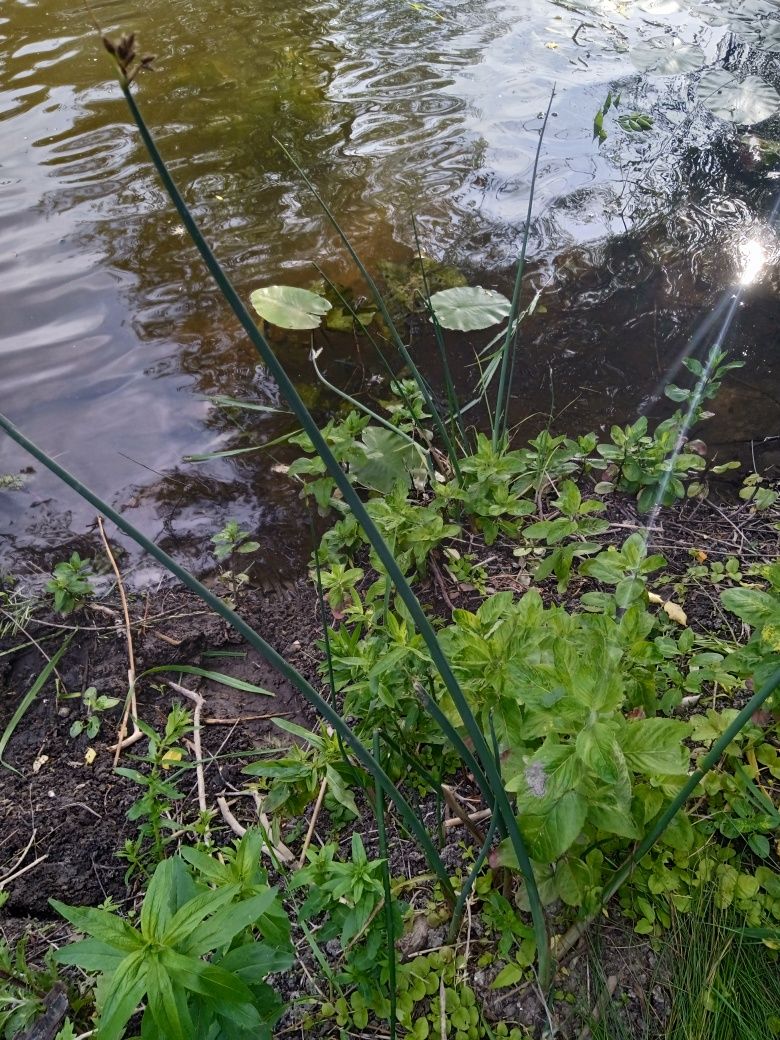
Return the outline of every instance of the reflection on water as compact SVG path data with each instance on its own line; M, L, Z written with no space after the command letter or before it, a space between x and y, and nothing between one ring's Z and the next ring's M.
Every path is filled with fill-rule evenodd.
M273 280L308 284L314 259L334 278L351 280L338 244L273 138L287 143L330 200L369 266L410 256L412 210L427 251L455 262L483 284L505 289L521 235L538 129L553 83L557 94L543 153L530 246L529 282L546 283L545 308L523 330L523 363L515 389L515 416L537 426L550 414L573 430L634 416L725 288L739 280L761 251L761 270L747 290L731 344L747 363L718 406L717 441L774 434L780 390L776 336L777 244L766 219L778 181L738 169L736 135L693 103L686 77L640 75L629 64L634 45L670 33L710 63L749 69L778 84L777 36L767 18L746 28L740 6L664 0L453 0L421 5L370 0L356 6L317 0L294 4L172 0L135 7L111 0L94 8L107 32L137 28L143 49L157 52L157 70L138 82L138 99L191 206L242 293ZM170 547L183 551L187 534L202 539L233 513L255 527L268 556L280 566L306 555L296 490L280 481L266 452L194 467L181 464L182 456L272 438L290 426L284 417L217 413L204 398L216 392L277 403L276 391L215 292L151 170L82 6L58 0L6 0L0 26L0 407L46 448ZM22 494L0 493L2 532L14 540L52 537L53 516L80 527L89 514L45 475L35 473ZM611 87L621 91L623 110L652 111L657 124L651 134L626 134L613 122L601 147L592 142L592 118ZM327 376L356 392L372 374L365 349L346 336L326 344ZM276 343L319 415L334 404L311 383L305 342ZM2 444L0 471L17 471L28 463L19 452ZM464 379L473 372L471 344L451 348ZM422 338L416 346L425 365L431 345Z

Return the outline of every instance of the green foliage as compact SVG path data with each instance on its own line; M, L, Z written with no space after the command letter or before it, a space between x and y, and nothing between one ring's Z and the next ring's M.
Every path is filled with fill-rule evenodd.
M27 950L29 935L24 934L12 949L5 941L0 940L0 1039L5 1040L17 1040L44 1011L44 998L56 983L62 985L52 951L47 952L44 967L36 967L28 961ZM75 992L72 996L75 1002L80 1003Z
M750 473L744 480L738 496L743 500L750 503L754 512L762 512L773 508L780 499L780 492L773 487L768 485L768 481L757 473Z
M511 303L504 295L494 290L485 289L480 286L464 286L447 289L434 293L430 298L430 306L436 321L442 328L460 331L475 331L484 329L500 323L510 315Z
M134 782L141 787L143 793L127 812L127 819L138 823L137 835L132 839L128 839L119 855L129 863L125 879L137 873L145 876L164 859L166 847L172 838L164 832L173 830L176 825L172 817L174 804L184 796L177 783L177 774L168 775L168 771L186 756L180 740L192 729L191 714L179 705L174 705L167 718L164 731L161 735L141 720L136 722L148 741L147 755L135 757L135 761L146 767L145 771L128 767L117 767L116 773Z
M665 565L666 561L660 554L647 555L647 540L639 531L628 538L620 549L610 546L594 558L586 561L579 566L580 574L595 579L603 584L614 587L614 594L608 597L603 593L586 593L581 600L586 609L604 610L625 609L644 595L647 577Z
M250 532L240 528L236 520L229 520L221 530L211 537L214 548L214 554L216 558L220 562L236 554L249 554L257 551L260 547L258 542L250 540L251 536Z
M678 451L682 417L678 414L661 423L649 435L647 418L642 416L636 422L625 427L613 426L610 432L611 444L601 443L596 450L603 460L604 479L595 489L603 494L615 489L636 494L640 511L647 512L659 500L662 505L669 505L686 496L684 479L705 469L705 461L698 453Z
M322 317L330 311L331 303L319 295L308 290L296 287L276 285L257 289L251 292L250 301L255 311L264 321L282 328L293 330L309 330L318 328Z
M266 813L280 813L286 816L301 816L309 804L315 801L323 781L327 784L324 803L334 822L347 813L353 818L359 817L359 813L350 787L356 783L356 770L346 759L337 737L323 725L316 734L286 720L276 718L275 725L306 742L308 748L295 743L280 757L269 757L250 764L242 770L245 775L259 778L258 784L268 792L263 798L263 808Z
M553 549L538 566L534 575L535 581L543 581L553 573L558 580L558 592L564 592L568 585L574 560L584 558L600 550L601 544L586 540L605 533L609 527L608 521L595 518L591 514L603 512L605 506L597 500L583 501L579 490L572 480L565 480L561 486L558 497L550 503L559 515L527 526L523 532L523 538L532 542L542 542Z
M195 1035L217 1040L272 1036L272 1028L282 1009L281 1002L264 980L267 973L290 966L293 960L286 920L274 890L250 872L255 870L261 837L248 832L227 869L217 859L211 865L194 856L195 874L187 870L184 858L177 856L157 864L145 896L137 929L115 913L100 909L71 907L52 899L50 904L77 929L89 937L57 951L56 960L100 973L97 1040L120 1040L139 1004L145 1002L140 1034L152 1040L188 1040ZM218 881L214 889L203 880Z
M67 615L82 605L85 601L93 596L94 590L89 578L92 573L90 562L81 559L77 552L73 552L69 560L61 562L55 565L52 577L46 587L46 591L53 595L53 608L60 614Z
M780 651L780 560L761 568L761 575L768 583L768 589L743 586L724 590L720 596L722 605L753 629L749 641L731 656L730 663L737 673L746 676L754 675L756 683L761 684L777 665L778 655Z
M83 706L86 712L86 719L78 719L73 722L69 731L70 737L75 738L86 732L88 739L93 740L99 733L102 721L102 714L119 704L119 699L105 695L98 694L95 687L91 686L80 695Z
M305 921L323 913L327 918L318 930L318 936L326 941L337 937L344 951L364 933L373 919L382 926L381 919L374 915L384 898L381 870L382 860L368 860L360 835L356 832L352 834L351 856L350 860L337 859L338 845L328 844L317 850L307 849L308 865L297 871L291 880L291 888L308 887L309 893L300 909L300 918Z

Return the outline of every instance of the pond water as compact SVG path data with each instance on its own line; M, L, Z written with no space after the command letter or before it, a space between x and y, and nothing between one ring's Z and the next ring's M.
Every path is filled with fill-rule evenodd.
M701 103L700 72L726 69L758 89L742 92L762 138L780 137L773 104L780 81L780 4L774 0L365 0L361 3L264 0L148 0L144 5L98 2L91 9L106 33L135 29L157 70L139 77L136 97L194 212L242 294L274 281L307 286L322 270L344 284L356 284L335 237L275 138L286 144L330 201L370 270L412 257L414 212L424 252L461 268L473 282L507 291L522 233L541 118L555 84L556 93L543 146L529 247L526 301L543 284L543 306L524 327L512 409L529 433L547 422L577 434L649 410L669 368L724 293L733 292L756 249L763 263L745 292L728 347L746 366L728 381L706 437L721 453L747 445L768 466L780 460L780 348L777 335L778 250L772 214L780 182L739 128ZM271 469L279 451L188 465L182 457L267 439L291 428L286 416L224 413L208 403L214 392L278 405L277 393L210 282L151 169L85 7L61 0L3 0L0 17L0 408L30 436L169 549L192 554L232 515L254 531L270 572L298 565L308 552L297 491ZM44 473L32 471L20 492L0 492L0 538L5 549L67 539L92 513ZM324 360L329 378L358 394L372 385L368 349L348 336L330 336ZM274 342L319 416L334 402L316 386L303 339L276 337ZM606 114L604 143L593 140L593 118L610 90L621 94L620 109ZM451 348L463 384L473 377L471 345L465 336ZM30 463L15 446L0 442L0 472L17 473ZM637 110L654 116L652 131L621 130L616 117ZM413 343L424 368L432 347L424 335Z

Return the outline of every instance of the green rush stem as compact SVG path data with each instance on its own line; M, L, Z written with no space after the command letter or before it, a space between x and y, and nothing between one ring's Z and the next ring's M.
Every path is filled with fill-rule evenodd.
M418 385L433 419L454 471L459 480L461 475L457 455L444 423L434 403L426 382L414 362L390 315L380 291L329 207L305 172L282 142L273 137L277 144L302 178L336 231L368 287L390 333L397 350L408 367ZM128 95L127 89L123 88Z
M355 309L341 292L338 287L327 275L315 261L313 265L324 281L366 336L373 347L390 380L392 390L395 385L395 390L399 395L408 409L410 415L414 421L414 412L411 400L406 393L402 385L402 380L397 376L376 339L372 334L368 326L364 325ZM419 432L424 439L425 433L423 428L419 426Z
M449 419L456 424L464 450L467 444L460 406L449 366L443 332L431 304L431 296L430 289L420 244L417 222L412 213L412 222L415 241L424 291L424 302L426 311L433 325L437 347L442 365L446 391L450 413Z
M384 892L384 908L388 965L388 977L390 1008L390 1040L395 1040L397 1029L397 1000L395 936L392 894L383 794L380 784L375 785L375 809L380 857L383 861L382 868L382 876ZM381 752L379 730L373 730L373 756L377 766L381 768Z
M519 326L515 327L515 323L518 316L524 269L530 229L538 167L545 133L555 95L555 87L553 87L538 141L532 174L527 212L521 250L517 265L512 299L502 357L492 437L494 451L506 430L509 400L511 389L511 374L514 370L514 363Z
M530 860L499 771L482 733L437 638L433 628L392 553L320 432L278 359L250 315L204 238L176 186L132 96L128 84L124 82L121 87L147 150L186 228L223 295L260 355L330 473L355 517L365 532L424 640L468 734L489 783L495 808L501 815L526 884L539 957L539 977L544 987L552 977L552 965L548 928ZM188 585L263 653L270 662L286 670L282 674L294 676L293 682L337 730L341 731L361 762L372 772L377 769L385 790L403 812L411 813L412 829L424 849L433 870L445 878L444 891L454 904L454 894L450 880L427 832L388 777L376 767L370 754L338 715L302 677L232 610L228 620L225 605L164 553L179 578L185 575ZM130 526L114 510L106 511L102 502L99 507L126 532ZM21 445L21 435L6 419L0 425ZM61 468L46 456L46 465L54 472ZM453 448L444 430L448 451ZM154 544L144 538L145 548ZM154 554L163 552L154 546Z
M327 662L329 683L331 692L331 698L335 697L336 690L331 647L330 635L321 576L321 568L313 514L310 508L309 513L309 519L315 569L318 602Z
M459 894L449 927L448 938L448 943L454 943L459 932L466 903L478 875L491 849L499 823L499 816L494 813L483 845L465 882Z
M339 715L296 669L292 666L243 619L185 569L110 506L22 434L4 415L0 414L0 426L12 439L116 525L218 614L291 683L349 745L358 760L373 776L397 807L410 831L420 844L432 869L442 884L445 894L454 905L455 895L448 874L427 832L404 797L385 773L375 762L371 754Z

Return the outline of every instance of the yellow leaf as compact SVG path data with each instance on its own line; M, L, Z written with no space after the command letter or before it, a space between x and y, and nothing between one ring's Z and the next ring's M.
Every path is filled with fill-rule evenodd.
M683 609L677 604L671 601L668 601L663 604L663 609L669 617L672 620L681 625L687 625L687 616Z
M548 41L545 45L546 48L551 50L558 49L559 45L558 43L552 41Z
M85 752L84 759L86 765L92 765L96 758L96 752L94 748L88 747Z
M648 599L649 603L654 604L660 605L664 602L661 596L655 593L650 592L652 593L648 593Z
M694 550L693 553L694 558L700 563L706 562L708 555L705 551L701 550Z
M179 749L169 749L162 757L161 764L164 769L168 769L175 763L180 761L183 757L183 752Z

